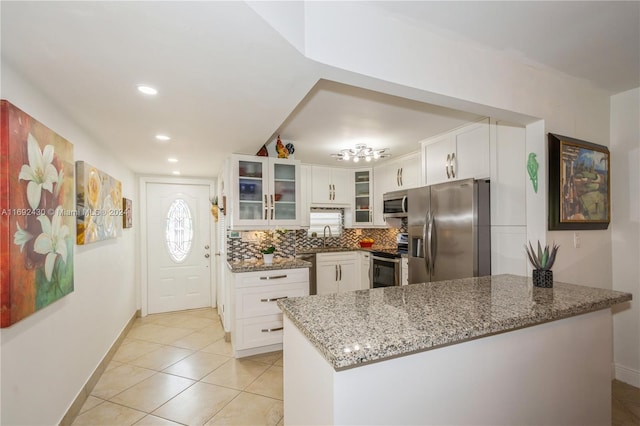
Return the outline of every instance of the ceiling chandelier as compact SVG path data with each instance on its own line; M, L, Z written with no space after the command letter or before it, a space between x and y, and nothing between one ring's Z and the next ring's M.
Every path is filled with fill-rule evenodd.
M351 160L354 162L358 162L361 160L368 162L382 158L386 158L392 155L387 153L388 149L374 149L369 147L365 144L357 144L354 149L344 149L335 154L330 155L340 161L347 161Z

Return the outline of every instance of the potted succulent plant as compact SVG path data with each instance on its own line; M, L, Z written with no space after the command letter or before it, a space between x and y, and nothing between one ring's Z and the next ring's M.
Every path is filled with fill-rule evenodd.
M559 246L554 244L550 250L547 244L543 249L539 241L538 242L537 252L533 247L529 241L529 247L525 246L525 247L529 260L534 268L533 273L533 284L538 287L542 287L549 288L553 287L553 273L551 269L555 261Z
M261 251L263 255L263 259L265 264L271 264L273 261L274 253L276 250L274 246L269 246L265 248L261 250Z

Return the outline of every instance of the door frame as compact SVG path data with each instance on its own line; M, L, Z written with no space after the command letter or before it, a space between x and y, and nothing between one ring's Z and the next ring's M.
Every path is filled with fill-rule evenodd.
M139 285L136 293L137 301L142 317L147 316L148 312L148 275L147 271L148 265L147 232L147 208L146 204L147 196L147 184L151 183L156 184L202 185L209 187L209 199L213 198L216 194L216 179L203 179L143 176L139 178L139 198L140 202L139 215L140 230L138 243L140 256ZM217 301L216 297L217 283L217 267L216 262L212 260L210 267L211 296L210 299L212 307L216 307ZM216 229L215 222L211 216L210 221L210 241L213 243L216 237Z

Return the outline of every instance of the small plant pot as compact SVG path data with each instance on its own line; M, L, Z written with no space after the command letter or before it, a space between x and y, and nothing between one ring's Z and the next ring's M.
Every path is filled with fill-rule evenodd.
M553 274L552 270L542 270L534 269L533 272L533 282L534 286L538 287L547 288L553 288Z
M263 254L263 259L265 264L272 264L273 262L274 254L272 253L270 254Z

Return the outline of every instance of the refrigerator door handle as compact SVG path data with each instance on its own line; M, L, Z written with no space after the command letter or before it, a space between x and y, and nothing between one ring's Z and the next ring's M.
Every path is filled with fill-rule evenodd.
M426 212L425 221L423 227L422 243L423 247L422 251L424 255L425 265L427 273L430 273L430 264L429 253L427 250L428 239L428 235L427 230L430 219L430 212Z
M402 211L403 213L407 213L407 196L403 196L401 204Z
M431 269L432 275L435 274L435 265L436 255L435 251L436 251L434 247L437 247L437 237L435 227L435 215L431 215L428 229L429 247L429 256L431 264Z

